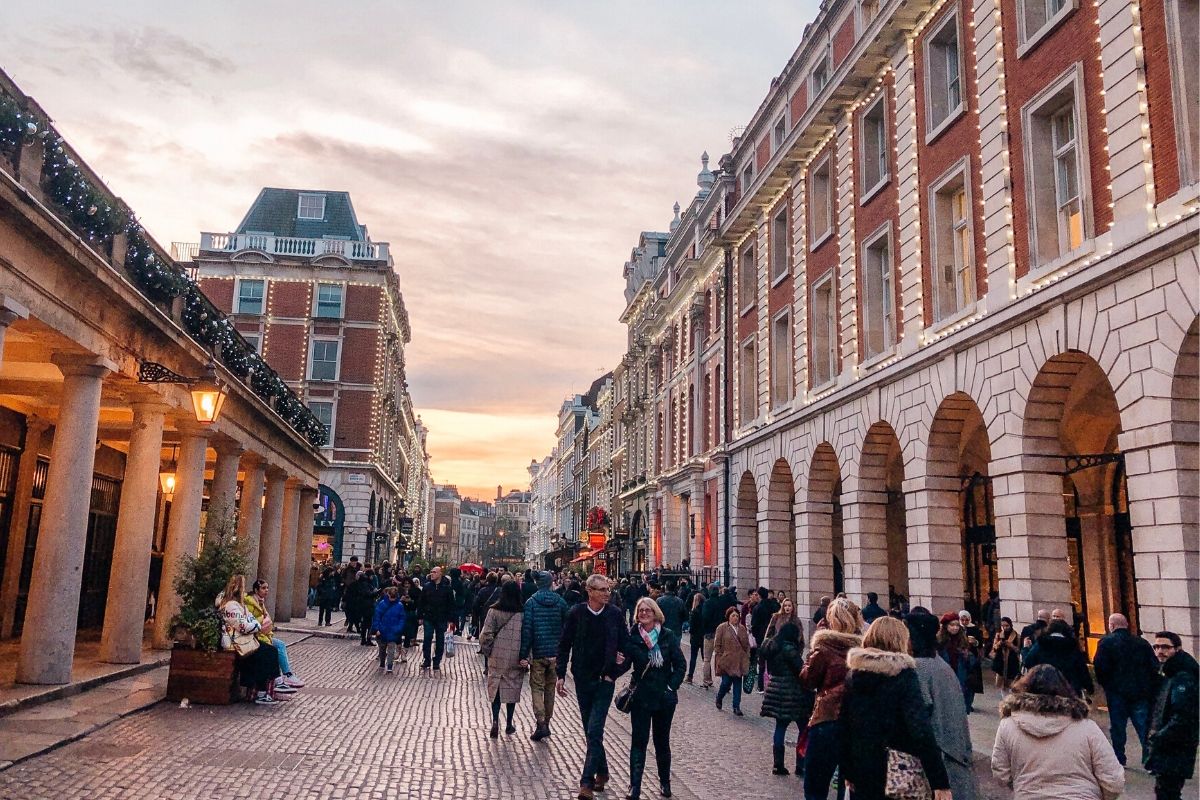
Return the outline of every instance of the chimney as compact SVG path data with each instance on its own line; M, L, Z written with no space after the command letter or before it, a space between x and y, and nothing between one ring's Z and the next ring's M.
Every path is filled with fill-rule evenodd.
M497 488L496 498L497 500L498 501L502 499L502 485L498 485Z

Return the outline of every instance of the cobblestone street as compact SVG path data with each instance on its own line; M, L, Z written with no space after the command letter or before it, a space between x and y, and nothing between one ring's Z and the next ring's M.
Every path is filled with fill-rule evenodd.
M380 798L572 798L584 748L574 698L564 698L556 708L552 739L536 745L527 739L534 726L527 687L517 711L518 734L493 741L486 735L490 709L482 683L482 663L473 645L460 647L458 657L446 660L438 677L419 675L419 651L410 652L408 662L396 676L381 675L373 659L375 652L351 640L309 638L289 648L294 663L309 685L282 708L178 706L164 703L110 725L78 741L0 772L0 799L213 798ZM746 698L741 720L712 707L712 692L684 684L674 728L674 796L688 800L743 797L791 799L800 795L799 779L770 776L770 721L758 716L760 694ZM627 789L628 718L613 712L606 732L613 773L607 797L623 797ZM983 759L976 767L987 799L1009 796L991 781ZM1148 776L1130 772L1130 797L1152 797ZM646 798L658 797L652 757L643 790ZM972 716L972 724L994 728L995 710Z

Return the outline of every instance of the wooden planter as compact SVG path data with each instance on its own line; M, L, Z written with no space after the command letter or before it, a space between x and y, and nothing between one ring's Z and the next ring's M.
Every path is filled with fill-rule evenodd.
M239 699L234 653L222 651L212 652L177 646L172 650L167 687L167 700L178 702L186 697L190 703L226 705Z

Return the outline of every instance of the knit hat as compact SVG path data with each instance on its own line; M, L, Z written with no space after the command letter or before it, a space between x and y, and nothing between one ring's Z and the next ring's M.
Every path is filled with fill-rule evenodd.
M905 618L905 622L909 630L913 653L914 657L930 657L936 654L939 625L938 618L929 613L919 612L911 612Z
M958 622L959 618L958 614L954 612L947 612L941 616L940 621L943 626L952 622Z

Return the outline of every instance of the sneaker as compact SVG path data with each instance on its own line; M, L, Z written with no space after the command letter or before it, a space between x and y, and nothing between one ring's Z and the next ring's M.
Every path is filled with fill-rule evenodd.
M277 681L274 687L274 694L296 694L297 690L285 683Z
M260 693L254 698L254 703L258 705L276 705L280 702L265 693Z
M393 667L391 666L387 666L385 670L385 674L393 674Z
M297 688L303 688L307 683L293 674L288 674L282 677L288 685Z

